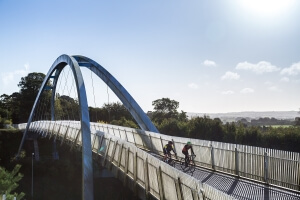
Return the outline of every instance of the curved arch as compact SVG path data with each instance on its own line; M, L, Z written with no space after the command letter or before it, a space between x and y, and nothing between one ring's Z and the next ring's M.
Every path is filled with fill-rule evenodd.
M91 141L90 128L90 124L88 107L85 87L84 82L80 68L78 63L73 57L66 55L61 55L55 60L47 74L43 82L35 101L28 120L26 127L18 152L18 156L20 155L20 151L23 146L25 138L33 118L33 115L36 109L37 104L42 93L45 88L47 83L51 77L51 76L55 70L54 83L54 87L52 91L51 104L51 119L54 120L54 107L53 103L55 94L56 84L61 71L68 64L72 70L76 85L77 92L78 96L79 106L79 113L81 124L82 146L82 178L83 182L82 189L82 198L88 200L93 199L93 173Z
M83 56L75 55L77 56L73 56L77 61L78 62L80 67L86 67L92 71L107 84L110 88L122 102L123 104L131 114L137 122L143 131L144 130L159 133L157 129L153 124L149 118L133 98L121 84L104 68L99 64L93 60L89 58Z

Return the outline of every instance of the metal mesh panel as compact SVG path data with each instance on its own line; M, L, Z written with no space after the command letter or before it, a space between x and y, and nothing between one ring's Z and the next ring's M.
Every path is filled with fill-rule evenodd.
M297 190L299 190L299 174L300 164L299 153L290 152L277 150L269 150L269 172L268 176L269 178L269 182L278 185L285 187L288 187Z
M120 144L116 143L115 153L114 156L114 160L113 161L117 163L118 162L119 154Z
M132 132L130 131L132 130L124 130L126 131L127 141L133 144L135 144L134 136Z
M141 137L136 131L134 132L133 133L133 134L135 141L136 146L141 147L145 146L144 145Z
M262 181L264 180L264 150L263 148L253 147L242 145L237 145L237 148L239 152L239 171L240 175L246 177Z
M174 200L178 199L177 196L176 188L175 183L173 178L168 175L167 175L164 173L162 173L162 180L164 192L164 195L166 199Z
M112 154L115 144L115 142L111 140L110 140L108 148L108 157L110 158Z
M120 164L120 168L124 170L125 168L125 159L126 155L125 157L126 152L126 148L123 147L122 150L121 159Z
M182 188L183 200L193 200L193 196L192 191L190 188L183 184L182 183L181 188Z
M137 159L137 181L144 186L145 184L145 179L144 166L144 162L142 158L138 156Z
M134 173L133 169L134 165L133 167L134 159L133 161L134 157L134 153L130 151L129 150L128 161L128 172L131 177L133 177L133 171Z
M159 191L158 180L156 171L156 167L152 165L149 162L148 167L149 178L150 177L151 177L149 181L150 192L155 195L158 196L159 196Z
M126 141L127 141L126 131L123 129L119 129L119 132L120 138Z
M159 137L157 136L153 137L155 136L151 135L151 139L152 143L153 151L157 153L162 153L163 151L162 143Z
M141 139L143 142L144 146L143 148L148 150L152 150L152 143L148 134L147 133L140 130L138 132L139 136L140 134Z

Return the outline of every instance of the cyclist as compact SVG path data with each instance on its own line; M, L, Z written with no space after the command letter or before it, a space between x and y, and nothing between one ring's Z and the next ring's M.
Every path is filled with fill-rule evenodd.
M163 147L163 151L164 155L163 161L166 161L168 157L170 160L171 158L171 151L173 151L175 155L177 155L175 151L174 152L173 143L172 141L169 141L168 144L167 144Z
M194 155L194 152L190 141L188 141L186 145L183 147L182 152L185 156L185 166L187 167L189 162L190 162L189 154L188 152L189 148L191 150L191 154Z

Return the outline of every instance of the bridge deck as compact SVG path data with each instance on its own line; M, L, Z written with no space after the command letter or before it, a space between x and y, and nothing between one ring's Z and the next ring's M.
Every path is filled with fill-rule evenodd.
M254 199L262 199L269 200L267 199L278 200L300 200L300 195L293 193L281 190L281 189L250 181L223 174L202 169L198 169L194 172L193 176L200 180L202 183L206 183L223 192L234 197L234 198L243 200Z
M258 182L236 177L202 168L198 168L191 174L190 172L189 174L202 182L207 184L239 200L300 200L300 194L291 191L287 191L276 187L264 184ZM178 170L181 170L179 163L176 163L175 166ZM155 154L151 154L160 159L161 157Z

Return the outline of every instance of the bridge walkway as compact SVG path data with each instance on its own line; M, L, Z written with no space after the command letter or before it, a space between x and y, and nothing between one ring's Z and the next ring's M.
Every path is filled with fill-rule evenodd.
M196 170L192 173L187 173L192 176L198 180L202 183L205 183L220 191L233 197L240 200L300 200L300 195L297 193L269 185L252 180L248 180L243 178L237 177L227 174L221 172L213 171L209 169L202 168L196 167ZM176 169L181 170L181 166L180 166L179 162L176 162L175 167ZM151 154L157 158L162 160L162 157L156 154Z

